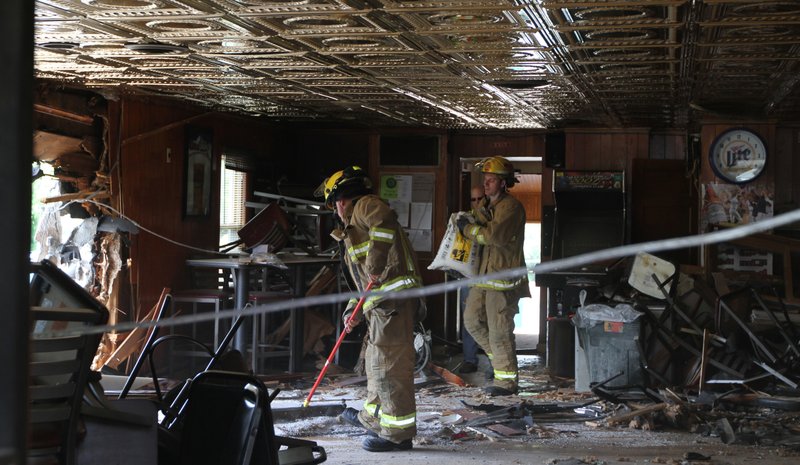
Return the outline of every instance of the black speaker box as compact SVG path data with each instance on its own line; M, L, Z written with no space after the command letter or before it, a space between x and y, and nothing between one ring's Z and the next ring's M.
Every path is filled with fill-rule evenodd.
M545 141L545 166L549 168L565 168L565 133L561 132L555 132L546 134Z

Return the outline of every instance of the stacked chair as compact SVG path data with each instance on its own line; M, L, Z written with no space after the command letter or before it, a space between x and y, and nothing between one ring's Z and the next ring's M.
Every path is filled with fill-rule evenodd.
M75 463L77 446L83 432L80 414L83 396L89 380L91 363L100 342L101 334L80 334L82 329L107 323L108 311L75 282L49 261L32 264L30 287L30 310L32 317L29 391L28 464L55 463L62 465L71 465Z

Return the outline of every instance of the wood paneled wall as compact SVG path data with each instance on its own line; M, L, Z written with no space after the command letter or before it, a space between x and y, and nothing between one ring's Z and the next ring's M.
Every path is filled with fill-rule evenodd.
M143 227L167 238L199 248L213 250L217 247L218 215L219 157L224 147L234 147L258 153L274 171L270 175L282 175L303 186L315 186L333 171L352 164L362 164L372 172L376 170L377 141L382 133L398 134L398 130L317 128L301 126L276 126L248 119L180 106L173 102L124 98L109 104L108 146L113 167L113 205ZM625 170L628 187L637 181L631 177L632 160L639 158L662 159L685 159L687 134L682 131L653 132L642 128L623 129L566 129L565 170ZM443 232L445 213L457 209L461 179L459 159L493 156L545 156L545 133L541 131L452 131L448 133L434 131L442 137L443 162L437 169L437 205L444 205L436 219L434 251ZM162 287L179 288L188 284L184 263L186 258L197 253L177 246L144 230L131 238L131 277L139 298L137 312L147 311L156 301ZM209 216L184 218L182 212L184 173L185 129L188 124L213 131L215 165L212 190L212 211ZM760 123L750 125L767 139L772 154L763 180L775 182L776 208L800 205L800 163L794 160L800 152L800 131L799 127ZM731 124L710 123L702 126L699 159L701 183L714 180L706 156L712 139ZM552 170L543 168L541 205L552 205ZM428 283L438 282L440 273L424 273Z
M450 140L449 153L456 158L480 158L492 156L517 157L523 157L544 156L544 145L545 137L543 132L519 131L487 132L461 132L450 134Z
M771 169L775 182L775 202L777 211L785 211L800 208L800 125L788 125L776 127L775 141L772 150L775 166ZM794 229L800 230L800 225L795 225Z
M218 242L218 222L220 155L223 147L230 146L257 151L271 144L272 131L267 126L232 116L224 117L215 113L206 113L167 102L135 99L123 99L110 105L109 149L111 156L113 182L112 191L114 207L146 229L131 237L131 279L134 292L135 315L142 315L156 302L163 286L178 289L189 285L185 264L186 259L201 252L180 247L169 241L175 241L203 250L216 250ZM211 191L211 213L205 217L183 217L185 134L187 124L212 130L214 160Z
M517 176L519 183L512 188L509 192L523 204L526 212L526 222L541 222L542 218L541 199L542 184L541 183L542 176L539 174L523 174Z
M368 170L370 163L371 138L374 131L364 129L358 130L341 128L337 129L325 129L305 127L289 127L285 126L278 129L280 134L269 154L275 167L275 176L284 177L291 183L298 184L317 185L333 173L350 165L356 165Z
M649 158L650 137L648 129L633 128L616 130L600 129L575 129L566 131L565 165L564 170L600 170L625 171L625 182L628 187L632 181L630 177L633 158ZM552 197L546 200L552 201Z

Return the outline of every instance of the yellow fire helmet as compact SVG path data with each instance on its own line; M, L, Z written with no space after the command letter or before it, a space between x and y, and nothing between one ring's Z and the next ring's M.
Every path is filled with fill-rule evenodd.
M366 193L371 189L372 184L365 171L358 166L352 166L336 172L324 180L322 184L315 190L315 195L319 197L324 197L324 201L327 208L333 209L337 197L345 192L353 194L361 194Z
M505 158L500 156L492 156L482 160L475 165L483 173L490 173L498 175L502 177L506 180L506 184L508 188L512 187L517 181L514 175L514 169L512 163Z

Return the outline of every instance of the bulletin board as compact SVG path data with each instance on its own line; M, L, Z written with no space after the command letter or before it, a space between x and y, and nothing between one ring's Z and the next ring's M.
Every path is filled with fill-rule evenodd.
M414 250L420 252L431 252L433 248L433 230L435 183L435 173L382 173L380 177L379 196L388 202L397 214L399 223L407 232Z

